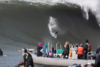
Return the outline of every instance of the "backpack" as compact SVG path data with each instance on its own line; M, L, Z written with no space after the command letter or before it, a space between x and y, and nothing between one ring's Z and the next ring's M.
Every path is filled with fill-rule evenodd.
M70 50L69 55L71 58L72 56L72 52Z
M92 45L88 44L88 49L86 50L90 51L91 50L91 46Z

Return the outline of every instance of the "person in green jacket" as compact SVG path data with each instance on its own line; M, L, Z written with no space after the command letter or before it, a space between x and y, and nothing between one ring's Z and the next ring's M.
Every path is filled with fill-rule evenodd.
M63 52L62 48L61 50L60 48L60 46L58 50L57 48L57 55L61 57Z

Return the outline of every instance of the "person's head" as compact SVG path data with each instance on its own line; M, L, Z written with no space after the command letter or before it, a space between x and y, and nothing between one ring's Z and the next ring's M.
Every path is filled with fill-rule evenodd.
M78 47L78 45L75 46Z
M44 44L45 47L47 47L47 44Z
M67 45L70 43L67 41L64 43Z
M58 31L56 31L55 34L58 34Z
M67 45L67 44L65 44L64 46L66 49Z
M24 48L24 53L27 53L27 49Z
M42 45L42 43L40 43L37 45L41 47Z
M64 47L66 48L69 43L70 42L66 41Z
M60 50L60 47L59 48Z
M52 47L52 50L54 50L54 47Z
M85 42L88 43L89 43L88 39L87 38Z
M43 49L46 48L47 48L47 44L44 44Z

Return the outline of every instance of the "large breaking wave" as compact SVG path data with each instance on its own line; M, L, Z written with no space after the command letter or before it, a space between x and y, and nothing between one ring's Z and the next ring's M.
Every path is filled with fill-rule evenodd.
M81 7L82 10L85 12L85 17L87 20L89 19L88 13L90 9L92 12L95 15L98 21L98 24L100 26L100 0L1 0L1 2L4 2L5 3L5 2L8 2L8 3L15 3L19 1L19 2L27 2L29 5L34 5L35 4L35 5L42 4L42 5L47 5L47 4L51 6L58 5L58 4L63 4L68 6L71 6L70 4L75 4ZM69 4L69 3L71 3Z
M15 41L20 42L27 44L36 45L39 43L37 42L48 43L49 41L53 42L53 43L55 47L55 43L59 41L60 42L63 44L68 40L69 42L73 44L78 43L85 43L85 39L89 39L89 40L92 45L92 47L96 47L100 42L99 41L100 37L99 18L100 14L99 5L99 0L78 0L0 0L0 36L10 39ZM54 34L56 29L59 32L56 38L56 39L52 37L50 32L52 27L55 26L54 31L52 29L52 31ZM50 22L52 21L53 23ZM51 17L51 21L50 19Z

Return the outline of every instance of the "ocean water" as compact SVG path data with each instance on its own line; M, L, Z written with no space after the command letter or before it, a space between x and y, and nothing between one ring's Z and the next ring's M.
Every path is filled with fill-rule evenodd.
M98 0L58 0L0 0L0 47L2 50L4 54L4 56L0 56L0 67L13 67L21 61L23 61L22 54L23 53L17 51L20 50L24 47L27 48L32 48L36 49L37 46L40 41L42 44L42 45L46 43L46 44L50 41L52 42L53 46L54 47L55 47L57 42L60 42L62 46L64 45L66 41L69 41L70 44L77 44L75 43L81 44L82 42L83 46L85 44L85 40L88 39L92 47L93 52L96 49L100 43L100 21L100 1ZM35 64L36 67L43 67L46 65L43 65ZM58 33L57 35L53 34L57 31L58 31Z

